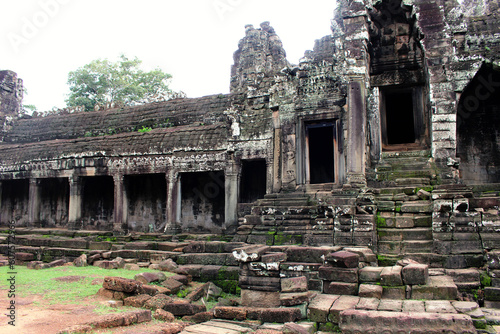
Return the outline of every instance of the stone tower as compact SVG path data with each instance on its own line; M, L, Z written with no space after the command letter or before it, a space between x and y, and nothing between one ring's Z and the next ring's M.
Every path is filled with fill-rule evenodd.
M22 79L18 79L17 75L14 71L4 70L0 72L0 120L2 124L3 124L8 116L15 116L20 113L22 108L23 90L23 83Z
M260 88L268 88L271 84L273 80L273 76L287 66L286 53L280 39L268 22L263 22L258 30L251 25L246 25L246 36L239 41L238 49L234 54L234 64L231 70L231 92L251 91Z

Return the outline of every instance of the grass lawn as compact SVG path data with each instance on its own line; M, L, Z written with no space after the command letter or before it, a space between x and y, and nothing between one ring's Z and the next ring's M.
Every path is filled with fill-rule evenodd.
M105 313L121 311L128 311L128 308L112 308L88 297L94 296L103 284L96 284L92 285L92 281L96 279L102 279L107 276L116 276L133 279L136 274L142 272L154 272L154 270L143 268L139 271L134 271L122 269L104 269L92 266L84 267L65 266L39 270L29 269L24 266L15 266L15 278L16 296L23 297L27 297L31 295L37 295L42 296L43 303L54 304L82 304L83 300L88 305L96 305L95 311L100 314ZM0 277L11 277L7 272L12 272L8 266L0 267ZM0 281L0 289L9 289L9 283L6 278ZM57 280L59 277L76 276L83 277L81 280L73 281L69 279Z

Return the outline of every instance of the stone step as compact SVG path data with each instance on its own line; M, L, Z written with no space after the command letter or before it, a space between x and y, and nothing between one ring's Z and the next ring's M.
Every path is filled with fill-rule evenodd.
M429 332L435 333L442 332L470 334L477 332L470 316L463 314L420 313L409 313L382 311L377 311L355 310L350 309L341 313L340 318L340 328L343 333L399 333L406 324L418 324L418 331L422 333Z
M431 253L433 249L433 241L421 240L415 241L378 241L378 253L382 255L399 255L417 253Z
M432 228L378 228L378 233L379 241L400 241L407 240L405 241L414 240L420 240L433 241Z

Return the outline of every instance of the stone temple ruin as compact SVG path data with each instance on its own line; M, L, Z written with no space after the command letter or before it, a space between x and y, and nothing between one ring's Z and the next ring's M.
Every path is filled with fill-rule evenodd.
M307 51L297 66L288 62L280 38L267 21L258 28L248 25L234 55L229 93L198 98L185 98L138 106L40 117L18 117L22 98L22 83L12 71L0 71L0 115L3 126L0 145L1 225L15 220L17 228L56 228L71 231L110 231L117 237L130 234L159 235L174 241L187 235L214 235L232 242L280 247L298 245L318 250L320 246L369 249L377 255L378 265L391 266L403 258L452 272L472 268L487 268L496 285L486 289L490 305L500 305L500 285L494 273L500 268L500 63L500 2L491 0L340 0L332 24L332 34L317 40L312 51ZM313 274L307 276L310 289L327 292L330 286ZM248 289L260 285L251 279L243 283ZM152 128L151 132L137 132L144 127Z

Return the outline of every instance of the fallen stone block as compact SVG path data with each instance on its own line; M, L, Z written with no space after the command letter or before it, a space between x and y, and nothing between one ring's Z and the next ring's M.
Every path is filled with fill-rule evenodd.
M393 266L391 267L384 267L384 268L381 273L381 284L385 286L399 286L403 285L402 275L401 275L403 267L399 266Z
M315 332L311 332L299 324L291 322L289 323L285 323L283 327L282 332L285 334L311 334Z
M226 307L216 306L213 310L214 317L217 318L222 319L237 320L241 321L246 320L247 316L247 310L246 308L238 307Z
M380 303L380 299L378 298L369 297L365 298L364 297L360 297L360 299L358 303L355 307L355 309L366 310L377 310Z
M186 302L174 302L172 303L168 303L163 306L163 309L177 316L193 315L201 312L205 312L207 308L203 305L199 305L193 304Z
M201 312L196 314L182 317L182 320L186 322L197 323L201 323L209 321L215 318L213 312Z
M118 269L118 264L116 261L100 260L101 261L97 261L93 262L93 266L96 266L103 269Z
M114 292L113 290L109 290L104 288L100 288L97 293L97 295L102 296L102 297L112 299L113 297Z
M140 295L128 297L124 299L124 305L126 306L130 306L140 308L142 308L147 301L152 298L150 295L144 294L140 294Z
M151 321L151 310L138 310L136 311L127 312L125 313L111 314L100 317L87 323L95 329L108 328L123 326L129 326L133 324Z
M143 307L149 309L154 310L159 309L163 309L165 305L166 305L173 302L172 298L166 295L162 294L158 294L149 299L144 303Z
M359 270L359 282L362 283L368 282L373 283L380 282L380 276L383 269L383 267L374 267L368 266Z
M485 287L484 289L485 295L485 299L489 301L500 301L500 288L492 287Z
M299 305L304 303L308 303L316 294L317 293L309 292L297 292L293 293L281 293L280 296L280 305L283 306L287 307Z
M257 245L250 245L252 246L248 246L240 248L236 248L232 253L235 259L240 262L249 262L258 261L261 257L263 255L269 250L269 246Z
M358 296L360 297L373 298L378 298L378 299L382 298L383 291L383 287L379 285L361 284L359 287Z
M161 294L170 295L171 291L167 288L161 286L155 285L146 285L144 284L139 287L138 288L136 292L139 294L146 294L152 296L156 296L154 295Z
M382 298L387 299L406 299L407 295L407 286L383 286L383 289Z
M308 290L308 282L306 277L304 276L299 276L301 277L282 278L281 281L281 293L300 292L304 292Z
M31 261L35 260L35 255L31 253L20 252L16 252L18 253L15 253L15 257L16 261L25 262Z
M325 256L325 264L330 265L334 267L347 268L357 268L359 264L359 260L360 256L355 253L344 251L339 251L337 252L331 253Z
M357 295L359 288L358 284L356 283L331 282L329 282L325 281L323 285L323 292L327 294L342 295Z
M428 284L424 285L416 285L412 287L411 299L443 300L458 300L458 290L456 285L451 277L447 276L429 276Z
M404 284L409 285L423 285L427 283L429 275L428 270L428 265L422 264L410 264L402 268L402 275Z
M127 263L124 265L124 269L134 271L142 270L141 269L137 264L131 263Z
M310 321L315 322L324 323L328 322L328 316L330 309L334 302L341 296L335 295L329 295L319 294L310 302L308 310L308 317Z
M416 300L403 300L402 311L403 312L425 312L425 305L424 301Z
M341 268L335 267L323 266L319 268L319 278L323 280L330 281L342 282L347 283L358 283L358 268Z
M263 322L274 322L281 323L294 322L300 320L302 316L300 309L296 308L247 308L247 319L252 320L259 320Z
M348 309L342 312L340 316L340 328L343 333L373 333L377 334L388 333L398 333L403 329L412 329L411 333L450 333L473 334L478 333L474 327L472 320L469 316L461 314L418 313L407 313L380 311L369 311Z
M159 263L158 264L161 271L174 272L179 267L172 259L169 259L162 261Z
M138 288L143 284L135 280L123 278L121 277L105 277L104 279L103 286L104 288L115 291L120 291L129 293L136 292Z
M262 291L245 289L241 289L241 303L243 306L264 307L276 307L280 306L280 293L277 291Z
M164 273L158 272L145 272L143 273L135 274L134 279L144 284L148 284L154 282L161 282L167 279L167 278Z
M77 267L83 267L88 266L87 259L87 255L85 254L83 254L77 258L73 261L74 266Z
M58 259L60 260L51 261L53 262L48 263L48 266L51 268L65 265L66 263L67 262L63 259Z
M377 257L371 249L366 247L346 247L342 250L358 254L360 257L359 261L361 262L372 263L376 263L377 261Z
M171 278L168 278L162 282L162 286L170 290L172 294L176 294L177 292L181 290L184 285L180 282L176 280Z
M43 261L32 261L28 263L27 266L28 269L36 269L36 266L39 265L43 264Z
M329 311L329 313L328 320L333 323L335 324L339 324L340 320L340 315L342 311L350 309L354 309L359 302L360 298L359 297L351 296L340 296L333 304Z
M171 313L160 308L157 308L153 314L153 318L167 322L174 322L175 320L175 316Z

